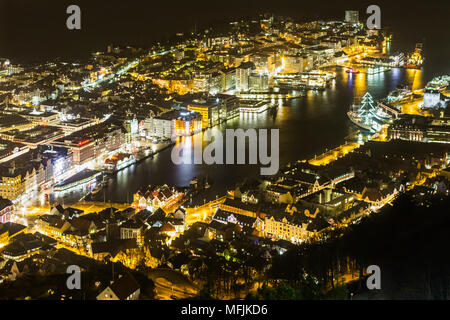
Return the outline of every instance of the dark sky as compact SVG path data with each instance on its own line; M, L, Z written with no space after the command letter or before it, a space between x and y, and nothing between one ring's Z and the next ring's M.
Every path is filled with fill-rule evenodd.
M343 19L344 11L348 9L360 10L360 17L365 17L365 10L369 4L379 4L382 14L382 25L390 25L404 43L408 43L412 46L424 37L444 42L447 47L450 39L450 0L432 0L416 2L400 0L386 1L344 0L338 1L322 0L318 1L308 0L208 0L186 0L182 1L174 0L107 0L0 0L0 56L33 58L57 56L77 56L84 52L102 50L110 43L147 45L156 39L178 32L189 31L195 24L199 26L211 24L217 21L268 12L310 20L320 18ZM78 31L69 31L66 27L66 8L71 4L78 4L82 12L82 29Z

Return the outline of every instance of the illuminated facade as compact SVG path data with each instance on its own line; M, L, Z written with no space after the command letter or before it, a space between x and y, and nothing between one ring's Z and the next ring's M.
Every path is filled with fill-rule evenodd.
M183 112L180 112L180 116L173 120L175 124L174 125L176 136L188 136L202 131L202 118L200 114L193 111L187 111Z
M346 10L345 13L345 22L356 24L354 23L358 23L359 19L359 12L357 11L350 10Z
M196 112L200 114L202 119L202 127L205 128L211 127L219 123L219 109L221 107L217 104L198 104L194 103L188 105L188 110Z

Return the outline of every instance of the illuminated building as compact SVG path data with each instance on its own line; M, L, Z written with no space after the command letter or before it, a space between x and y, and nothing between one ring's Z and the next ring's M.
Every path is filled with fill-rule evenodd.
M167 90L171 93L176 93L180 95L183 95L187 93L195 91L194 90L194 81L191 79L177 79L174 78L170 79L152 79L152 82L162 88L168 89Z
M269 87L269 78L267 74L262 74L252 73L249 77L249 90L259 92L264 91L268 91Z
M218 72L213 72L210 77L209 80L209 92L212 94L216 94L220 92L222 92L222 74Z
M267 110L271 107L270 103L268 101L252 100L241 100L240 103L240 109L239 107L240 112L245 113L259 113L263 112Z
M11 243L4 247L2 254L3 258L13 260L17 262L22 261L34 255L39 253L41 248L44 246L44 242L35 234L24 233L27 231L24 231L14 236L12 243Z
M54 186L54 191L64 191L81 186L88 183L94 183L98 177L102 175L102 172L100 171L85 169L84 169L79 172L75 174Z
M5 115L0 115L0 132L4 132L12 130L27 130L32 128L36 125L29 120L24 117L17 114L3 114Z
M304 63L303 58L303 56L299 55L286 55L281 58L282 63L281 67L281 71L284 73L299 73L303 72Z
M324 213L334 215L338 214L340 212L345 211L351 208L355 200L355 196L344 193L340 193L335 191L330 188L326 188L318 192L303 198L299 200L301 204L312 212L315 212L317 209L320 213Z
M245 62L240 65L240 66L236 68L236 91L239 92L245 92L249 90L249 77L251 73L255 68L254 64L250 62Z
M172 110L155 117L151 117L144 120L144 129L149 137L157 137L163 139L174 139L180 136L189 136L202 131L202 119L201 114L193 111L183 110Z
M237 225L241 228L233 231L240 231L240 230L258 234L262 233L264 226L264 222L261 218L238 214L234 212L225 211L219 207L214 214L212 218L213 223L215 221L220 224L216 225L214 223L210 224L210 229L212 229L215 234L216 239L218 231L227 231L220 228L221 224L226 226L227 224L232 226Z
M392 124L390 124L387 130L387 136L388 140L397 139L412 141L428 142L433 143L450 143L450 118L443 118L431 119L426 117L414 116L407 116L405 115L400 119L395 120Z
M188 136L202 131L202 119L200 114L196 112L192 111L180 111L178 116L173 120L175 124L174 126L175 130L175 136Z
M120 239L132 239L132 238L136 239L138 245L143 243L143 236L144 226L142 222L138 220L136 220L130 219L122 224L120 227Z
M316 217L316 214L307 217L304 213L295 211L293 212L280 212L274 213L266 217L264 221L264 236L278 240L280 239L289 241L295 244L299 244L313 236L315 229L321 229L328 225L320 217Z
M26 233L27 232L27 228L26 226L15 223L9 222L5 222L1 224L0 225L0 248L1 248L9 244L14 237L22 233Z
M222 75L221 84L221 92L230 90L231 89L235 88L236 84L236 69L234 68L227 68L229 69L224 69L220 70L220 74Z
M121 276L99 294L96 299L99 300L138 300L140 293L140 287L139 285L131 274L128 273L123 276Z
M271 74L275 71L275 58L273 54L271 53L256 53L252 55L251 55L249 61L253 63L255 67L255 71L266 75Z
M277 185L272 185L272 184L268 186L267 187L265 191L266 197L268 201L275 203L288 203L292 204L294 200L292 195L290 191Z
M24 131L13 130L6 132L1 133L0 136L4 137L8 136L8 139L14 142L22 143L22 144L30 146L31 148L35 148L39 145L49 143L64 136L64 133L62 129L57 127L44 125L38 125L32 129Z
M167 118L158 116L159 117L151 117L144 120L144 129L146 133L150 137L156 137L164 140L173 139L172 127L173 123L172 124L172 119Z
M140 209L147 209L152 211L156 209L157 212L164 213L165 217L165 213L161 210L159 208L169 207L174 205L183 198L184 194L183 192L180 192L174 188L170 188L166 185L158 187L152 187L142 193L137 191L133 198L135 203L138 203Z
M113 123L109 121L106 121L73 133L63 138L56 140L50 144L70 148L73 154L73 164L76 165L86 163L100 156L105 155L110 152L119 149L125 142L126 129L122 126Z
M209 90L209 77L206 75L199 75L195 77L193 81L193 91L196 92L205 92Z
M69 149L58 147L53 147L46 145L40 145L28 152L15 157L12 161L4 162L0 162L0 175L1 179L0 186L0 195L11 200L18 201L29 199L40 189L49 187L54 183L64 178L64 174L71 168L72 164L71 159L72 155Z
M0 138L0 163L4 163L9 162L15 158L23 155L30 151L29 147L24 145L24 144L12 142L8 140L1 140ZM4 134L0 134L2 138L2 139L7 138Z
M250 203L245 203L238 200L234 199L227 198L224 202L219 205L219 208L224 211L234 213L240 215L257 218L256 217L264 218L265 214L258 205Z
M7 199L12 200L16 200L29 188L37 187L36 183L32 187L31 183L36 174L35 168L31 176L27 174L27 180L26 180L22 169L16 169L14 161L11 163L11 167L7 168L3 168L1 175L2 179L0 183L0 196ZM26 170L26 175L28 172Z
M187 107L189 111L193 111L201 114L202 120L202 127L205 128L211 127L219 123L220 118L219 114L221 106L220 107L219 101L214 99L209 101L201 100L195 100L191 103L189 103Z
M64 232L70 228L71 224L67 221L64 220L61 216L55 215L42 215L36 220L36 224L39 229L43 234L56 239L62 239Z
M440 90L432 88L425 88L424 95L424 99L423 108L445 108L450 100L450 98L443 95L440 91Z

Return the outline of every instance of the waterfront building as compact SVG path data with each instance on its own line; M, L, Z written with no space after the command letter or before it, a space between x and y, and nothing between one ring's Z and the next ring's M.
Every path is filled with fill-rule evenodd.
M176 137L183 136L189 136L202 131L202 121L201 114L193 111L181 110L174 110L170 112L162 115L161 117L165 116L171 119L173 123L172 127L173 127L174 132L172 135Z
M234 117L239 115L239 98L234 95L224 94L220 94L216 95L216 99L218 99L221 106L219 110L220 110L221 114L220 115L221 119L230 119Z
M422 107L425 108L435 108L439 109L440 108L445 109L447 105L450 100L450 98L442 94L440 90L432 88L425 88L424 95L424 101Z
M63 239L63 233L71 227L71 224L58 215L41 215L36 221L36 225L41 233L47 236L58 239Z
M247 92L249 89L249 78L251 73L255 68L254 64L250 62L245 62L240 64L240 66L236 68L236 92Z
M157 212L161 212L160 208L169 207L175 204L183 198L184 193L179 191L173 187L171 188L166 185L161 186L150 187L146 190L142 192L138 191L134 196L134 203L136 203L136 206L142 210L146 209Z
M151 117L144 120L144 129L148 137L156 137L160 139L165 140L171 139L174 137L172 125L172 121L170 118L163 116L159 117Z
M243 232L247 234L257 235L261 236L264 229L264 220L258 217L253 217L223 210L218 208L212 217L212 221L209 226L210 232L214 233L214 238L219 240L223 240L235 237L238 232Z
M256 217L264 218L265 214L263 210L261 209L260 205L249 203L245 203L236 199L226 198L224 202L219 205L219 208L224 211L235 213L241 215L257 218Z

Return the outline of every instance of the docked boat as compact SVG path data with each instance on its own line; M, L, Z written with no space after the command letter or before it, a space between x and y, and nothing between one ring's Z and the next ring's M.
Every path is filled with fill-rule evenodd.
M414 69L421 69L424 59L422 52L422 47L423 49L422 43L417 43L416 46L415 50L408 58L407 62L404 66L405 68Z
M102 175L101 171L85 169L69 178L54 186L53 190L56 192L60 192L69 190L70 189L84 185L92 182Z
M360 73L360 72L359 70L352 68L350 68L346 70L347 73L356 74Z
M97 184L97 185L91 192L92 195L94 195L101 191L102 187L102 186L101 184Z

